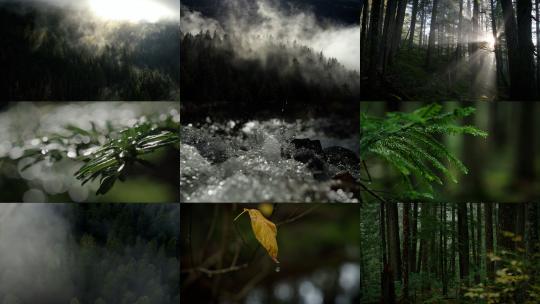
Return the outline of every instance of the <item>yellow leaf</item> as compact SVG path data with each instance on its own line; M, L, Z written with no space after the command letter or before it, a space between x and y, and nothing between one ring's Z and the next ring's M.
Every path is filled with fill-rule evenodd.
M276 238L277 234L277 230L276 225L264 217L260 211L256 209L248 209L244 208L243 212L241 214L247 211L249 214L252 228L256 238L259 242L267 251L270 256L275 263L280 263L277 259L278 251L278 247Z

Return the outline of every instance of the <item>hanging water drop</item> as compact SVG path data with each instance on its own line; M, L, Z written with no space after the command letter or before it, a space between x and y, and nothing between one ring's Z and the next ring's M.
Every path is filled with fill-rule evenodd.
M74 158L78 155L77 154L75 150L69 150L67 153L67 157L70 158Z

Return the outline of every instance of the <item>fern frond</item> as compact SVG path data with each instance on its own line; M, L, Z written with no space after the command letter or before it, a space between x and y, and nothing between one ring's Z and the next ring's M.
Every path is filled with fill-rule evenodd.
M373 117L363 113L360 122L361 129L360 150L361 160L371 156L382 158L399 172L411 186L411 177L423 180L428 185L432 183L443 184L440 176L444 176L457 183L457 178L449 168L453 167L463 174L467 174L468 170L462 162L458 159L438 140L433 136L440 135L466 135L484 137L488 136L486 132L475 127L467 125L463 126L458 124L459 120L474 113L476 109L469 107L456 109L452 111L443 113L443 106L436 104L431 104L409 113L395 112L388 113L384 119ZM410 192L418 194L415 190L410 187Z

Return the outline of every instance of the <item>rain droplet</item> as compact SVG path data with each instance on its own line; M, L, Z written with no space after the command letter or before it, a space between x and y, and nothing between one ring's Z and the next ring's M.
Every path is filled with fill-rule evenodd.
M280 272L280 266L278 266L275 268L275 272Z
M48 153L49 152L46 148L42 148L41 150L41 154L44 155Z

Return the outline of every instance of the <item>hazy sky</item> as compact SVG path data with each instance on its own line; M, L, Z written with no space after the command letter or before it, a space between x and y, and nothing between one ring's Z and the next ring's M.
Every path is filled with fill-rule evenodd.
M179 0L15 0L18 2L30 2L45 3L63 7L75 7L90 8L97 16L113 19L124 19L136 21L140 20L155 21L162 18L173 18L177 19L179 16L180 5ZM1 2L14 1L12 0L0 0Z

